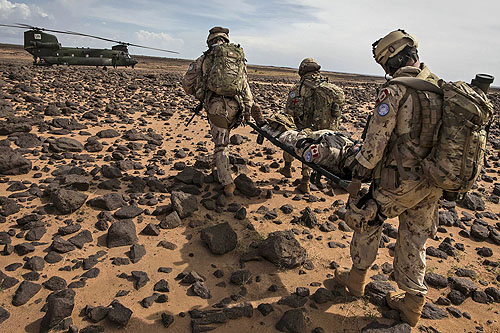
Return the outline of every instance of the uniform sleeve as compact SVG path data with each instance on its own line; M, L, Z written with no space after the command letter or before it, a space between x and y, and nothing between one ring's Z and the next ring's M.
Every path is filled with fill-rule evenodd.
M382 89L379 94L376 101L376 105L366 131L366 135L361 148L356 156L356 160L365 168L371 170L380 162L383 156L390 138L396 126L397 118L397 113L400 102L403 97L406 90L405 88L395 84Z
M203 75L202 72L202 68L204 56L202 55L189 65L188 69L185 74L182 80L182 86L185 92L190 95L196 95L196 91L198 84L199 80L201 80Z
M284 112L289 115L294 116L295 112L294 112L297 101L299 85L295 85L289 92L287 96L287 99L285 107Z
M254 104L253 95L250 88L248 81L248 77L246 68L245 66L244 80L243 99L243 105L244 103L246 109L249 112L253 104Z

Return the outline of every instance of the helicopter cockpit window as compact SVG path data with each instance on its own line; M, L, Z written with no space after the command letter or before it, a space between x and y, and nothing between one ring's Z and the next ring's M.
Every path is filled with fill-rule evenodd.
M101 54L98 56L101 58L104 56Z
M130 59L131 58L129 54L127 54L124 56L128 59Z

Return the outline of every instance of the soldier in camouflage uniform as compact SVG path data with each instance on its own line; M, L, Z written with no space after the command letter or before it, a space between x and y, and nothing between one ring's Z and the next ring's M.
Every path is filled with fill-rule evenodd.
M351 168L354 178L372 178L372 185L368 200L353 197L349 198L346 222L355 229L350 250L353 263L351 270L337 270L336 281L355 296L362 296L367 279L367 270L375 261L381 239L382 223L387 218L399 217L399 229L394 258L394 276L398 285L405 293L401 294L389 293L387 299L389 306L399 311L402 319L412 326L416 325L419 320L427 291L424 279L426 265L425 258L426 254L425 245L427 238L434 236L437 230L438 220L438 201L442 194L442 190L430 184L423 174L419 161L428 155L433 145L432 135L435 131L436 121L422 127L423 120L420 116L425 111L439 116L442 105L442 99L437 93L417 91L399 83L388 82L379 90L375 108L366 128L366 136ZM373 44L374 59L384 68L386 73L394 77L416 77L435 83L438 79L419 59L417 53L417 40L402 30L396 30Z
M337 130L341 113L341 108L344 101L344 95L343 90L331 83L320 75L320 70L321 66L312 58L306 58L300 64L298 72L300 76L300 80L289 93L285 109L285 113L292 116L296 126L299 130L310 129L314 131L327 129L332 130ZM302 178L297 190L303 193L310 193L309 183L311 170L306 166L302 164ZM293 157L284 151L283 157L285 161L284 167L278 171L288 178L292 178L291 168ZM320 85L327 88L327 95L321 95L317 92ZM328 105L315 105L317 103L330 104ZM322 110L326 106L328 110ZM312 110L315 108L319 110Z
M224 43L229 43L229 29L220 27L213 27L209 32L207 40L208 50L191 64L183 79L183 88L189 94L195 95L197 99L203 102L205 110L207 110L210 127L210 133L215 146L214 155L214 160L217 171L217 176L219 181L224 187L224 191L227 196L232 196L235 189L235 187L231 173L229 161L226 150L229 142L230 130L236 127L243 121L248 121L253 103L253 97L249 86L247 77L246 66L242 75L243 87L241 92L237 95L233 97L221 96L207 89L202 82L207 80L206 75L210 70L211 62L208 55L215 47Z

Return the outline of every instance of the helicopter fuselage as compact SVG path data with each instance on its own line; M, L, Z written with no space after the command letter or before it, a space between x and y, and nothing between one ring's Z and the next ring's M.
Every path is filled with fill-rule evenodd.
M41 31L33 30L25 31L24 38L24 49L34 57L34 64L42 66L61 65L101 66L105 67L109 66L118 67L116 66L134 67L137 61L130 56L126 45L116 45L109 49L62 47L55 36Z

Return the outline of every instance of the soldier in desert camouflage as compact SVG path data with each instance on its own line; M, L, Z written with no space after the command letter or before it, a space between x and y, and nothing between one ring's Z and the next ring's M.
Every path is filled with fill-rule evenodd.
M204 104L204 107L207 111L212 139L215 145L214 158L218 180L224 187L224 193L228 196L232 196L235 188L231 173L229 161L226 150L229 142L230 130L236 127L241 123L250 119L250 114L253 103L253 97L248 82L244 53L242 48L238 45L229 43L229 29L220 27L213 27L209 32L207 40L208 50L191 64L183 79L183 88L189 94L193 95Z
M427 238L435 236L438 224L438 201L442 194L442 190L432 185L424 175L418 161L427 156L433 147L433 138L442 106L442 99L437 93L418 91L398 83L389 82L378 93L375 108L367 126L365 139L351 166L353 178L372 178L372 185L369 195L369 200L363 199L363 204L358 204L361 198L349 197L346 222L355 228L350 250L353 263L351 270L336 271L336 281L355 296L362 296L367 282L367 270L375 260L380 242L383 221L388 218L399 217L399 229L394 258L394 276L399 288L403 290L403 294L389 293L386 298L390 307L399 311L402 319L412 326L416 325L419 320L427 291L424 281L425 269L425 245ZM416 77L436 84L438 79L419 59L417 52L417 40L401 29L390 33L373 44L374 59L384 68L385 72L393 77ZM435 120L422 119L421 114L436 114Z
M309 129L313 131L322 130L337 130L341 113L341 108L345 99L342 89L331 83L325 78L320 75L320 70L321 66L312 58L306 58L300 63L298 72L300 76L300 81L293 87L288 96L285 109L285 113L293 117L294 123L298 130ZM302 164L302 179L297 189L303 193L309 193L310 189L309 183L311 170L306 166ZM284 167L279 170L281 174L288 178L292 178L292 172L291 168L293 157L284 151L283 157L285 162Z

